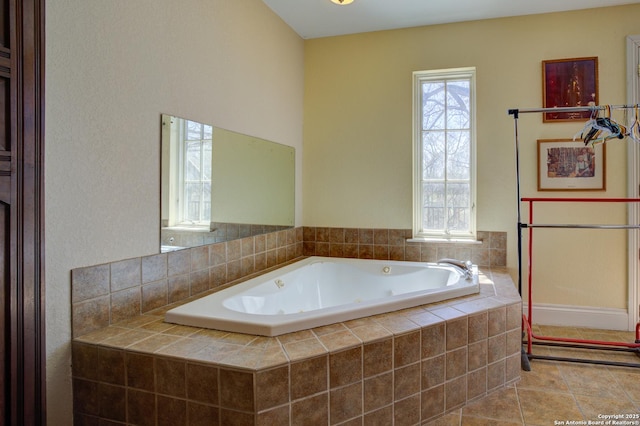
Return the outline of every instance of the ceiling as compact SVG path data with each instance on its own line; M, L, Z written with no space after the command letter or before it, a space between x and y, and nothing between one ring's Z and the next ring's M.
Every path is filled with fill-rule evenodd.
M262 0L304 39L350 34L383 30L475 20L565 11L636 3L640 3L640 0L354 0L353 4L342 6L334 4L329 0Z

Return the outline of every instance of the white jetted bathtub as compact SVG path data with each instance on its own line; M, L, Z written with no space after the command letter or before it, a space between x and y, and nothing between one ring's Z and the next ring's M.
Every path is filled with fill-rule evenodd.
M166 313L165 321L185 325L243 333L273 336L441 301L479 292L477 268L468 263L447 260L436 263L427 263L336 258L310 257L172 309Z

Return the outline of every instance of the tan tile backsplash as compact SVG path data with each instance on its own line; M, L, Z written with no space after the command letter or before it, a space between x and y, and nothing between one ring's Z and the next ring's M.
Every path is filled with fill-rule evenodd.
M170 304L232 284L236 281L291 261L303 255L303 228L292 228L270 234L246 237L241 239L154 255L118 261L107 264L72 269L72 329L74 338L87 333Z
M506 232L478 232L478 244L424 243L408 242L412 231L397 229L368 229L313 227L300 227L166 253L124 260L72 270L72 328L74 337L188 298L208 292L284 264L303 256L325 256L417 261L434 261L446 257L469 259L480 266L501 267L506 265Z
M304 255L309 256L313 255L337 257L389 260L424 261L431 262L443 258L454 258L470 260L475 264L483 266L500 267L506 266L506 232L478 232L478 241L473 243L421 242L409 242L413 232L409 229L363 229L345 228L303 227Z
M507 273L496 264L505 260L505 238L499 233L480 233L485 242L467 247L406 243L406 230L331 228L305 227L195 248L72 270L73 360L74 413L77 424L113 423L130 425L199 424L295 425L300 424L423 424L520 378L520 299ZM435 260L439 257L470 257L482 266L480 294L270 338L167 324L163 322L164 312L175 303L219 288L303 256L328 253L402 260Z

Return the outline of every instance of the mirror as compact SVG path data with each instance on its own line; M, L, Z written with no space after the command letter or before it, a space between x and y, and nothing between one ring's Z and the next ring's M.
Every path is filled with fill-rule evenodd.
M295 159L295 148L182 118L162 114L161 188L161 252L231 240L294 227Z

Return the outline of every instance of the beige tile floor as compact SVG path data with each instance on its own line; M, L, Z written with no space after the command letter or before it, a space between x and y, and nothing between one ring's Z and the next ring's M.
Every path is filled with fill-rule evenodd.
M620 367L533 359L530 363L531 371L522 371L520 382L472 403L430 424L430 426L477 425L507 426L514 425L535 426L585 424L596 421L603 421L602 425L607 425L605 415L623 416L608 425L621 424L640 425L640 375L640 368ZM534 334L540 336L555 336L612 341L634 342L636 333L564 327L534 326ZM533 346L533 354L619 361L640 364L640 357L632 353L610 352L580 349L552 348L541 346Z

